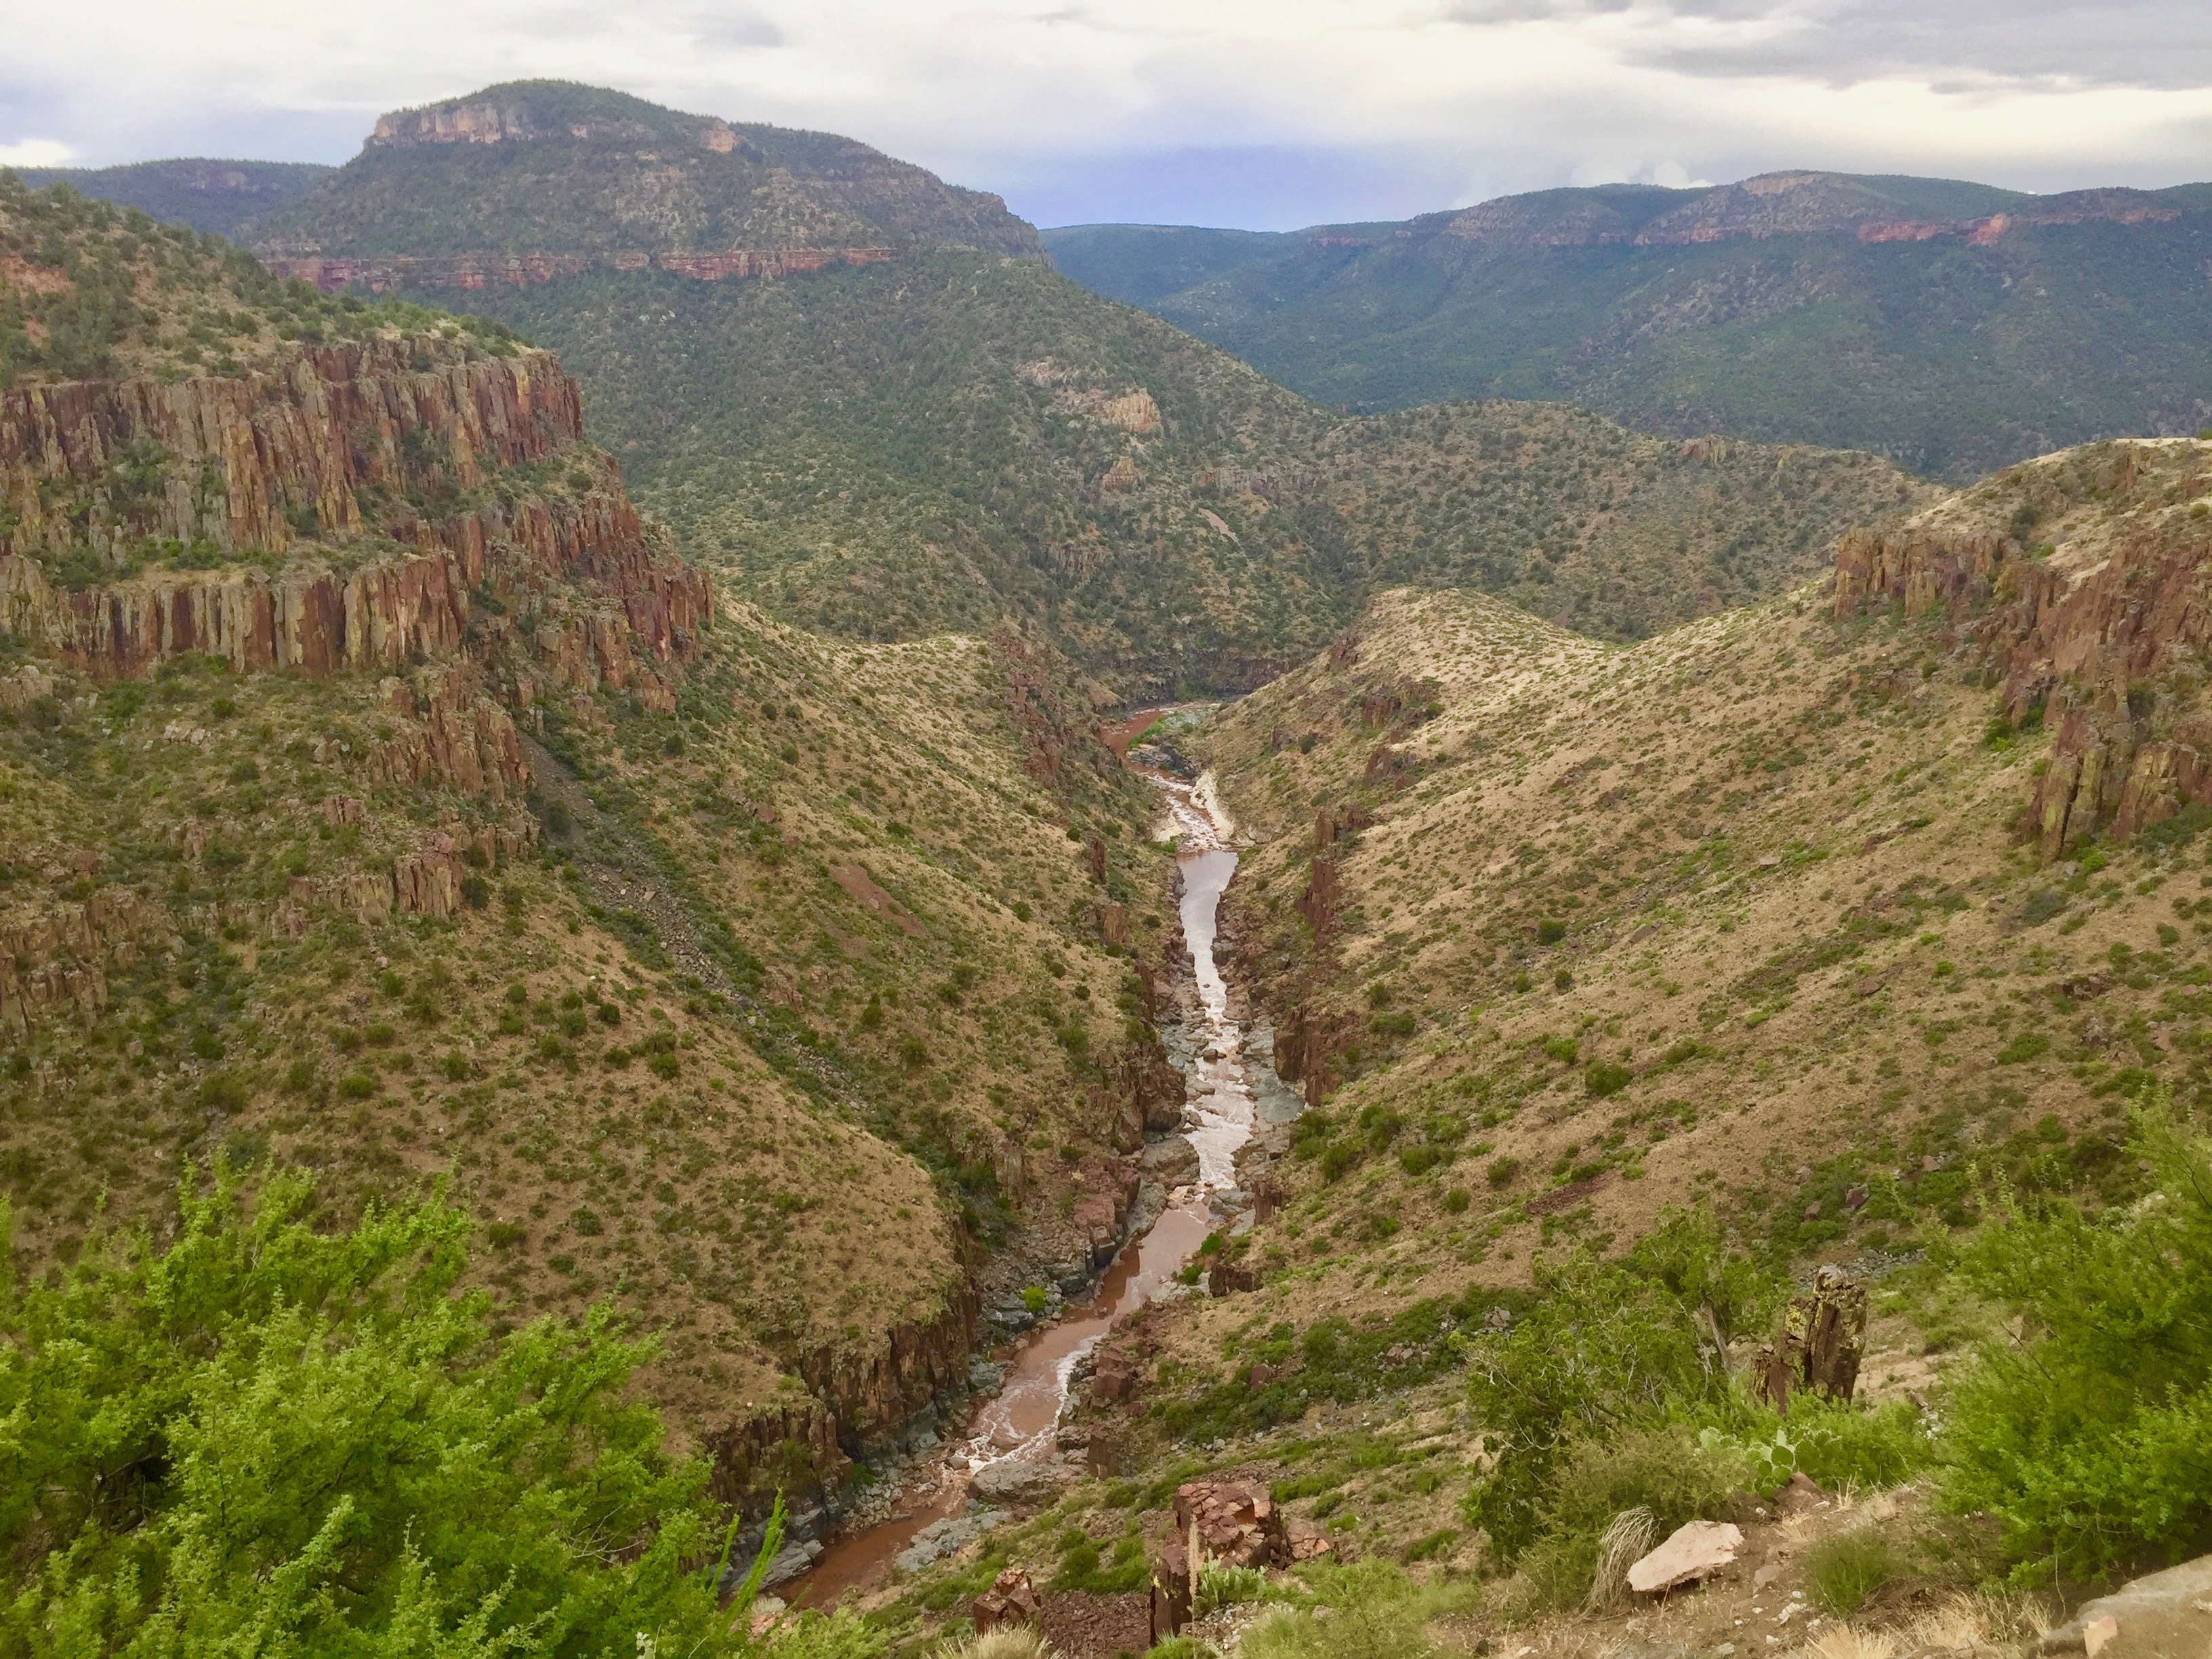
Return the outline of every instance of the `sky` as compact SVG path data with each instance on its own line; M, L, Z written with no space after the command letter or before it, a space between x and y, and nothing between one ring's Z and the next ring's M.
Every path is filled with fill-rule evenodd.
M1311 223L1399 218L1528 189L1632 179L1679 185L1795 167L1954 176L2038 191L2118 183L2148 187L2212 177L2212 5L2191 0L1036 0L1034 4L906 0L386 0L368 7L246 0L0 0L0 165L96 165L186 154L340 162L356 152L377 113L524 76L583 79L701 113L845 132L971 187L993 190L1040 226L1122 221L1290 228Z

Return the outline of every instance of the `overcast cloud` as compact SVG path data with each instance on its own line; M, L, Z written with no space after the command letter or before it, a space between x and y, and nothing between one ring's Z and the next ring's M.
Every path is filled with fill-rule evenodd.
M999 4L933 0L397 0L347 9L268 0L80 0L67 7L0 0L0 163L95 165L179 154L343 161L380 112L526 76L584 79L705 113L845 131L972 186L997 190L1040 224L1122 219L1274 228L1407 215L1524 189L1628 179L1676 183L1798 166L1967 177L2036 191L2117 183L2151 186L2212 176L2212 8L2197 0L1054 0Z

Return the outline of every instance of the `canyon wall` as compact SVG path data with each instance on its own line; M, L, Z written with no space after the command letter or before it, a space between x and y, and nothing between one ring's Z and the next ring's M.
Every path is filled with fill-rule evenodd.
M2212 714L2200 707L2203 665L2212 653L2212 517L2194 506L2212 478L2212 445L2167 442L2100 446L2088 491L2114 507L2111 520L2065 543L2030 547L2020 537L1970 522L1846 535L1837 546L1832 605L1839 619L1880 608L1941 616L1988 662L2013 725L2057 724L2054 748L2024 805L2020 828L2048 861L2102 830L2125 837L2194 803L2212 801ZM2025 511L2034 507L2037 479L2028 476Z

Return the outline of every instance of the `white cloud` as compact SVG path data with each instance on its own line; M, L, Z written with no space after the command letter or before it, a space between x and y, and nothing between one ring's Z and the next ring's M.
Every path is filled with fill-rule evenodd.
M845 131L974 185L1066 201L1062 182L1156 166L1163 219L1189 195L1177 173L1194 154L1332 157L1332 217L1401 204L1385 174L1463 180L1474 198L1599 176L1694 180L1801 166L1970 176L2027 188L2172 182L2203 174L2212 147L2212 16L2197 0L2027 0L2001 9L1980 0L389 0L374 9L300 8L295 0L80 0L72 8L18 8L0 83L0 130L46 131L98 162L179 152L347 155L377 112L526 76L580 78L705 112ZM1271 208L1262 182L1243 222L1267 223Z
M74 153L70 146L58 141L45 139L31 139L12 143L0 143L0 167L30 168L48 167L67 164Z

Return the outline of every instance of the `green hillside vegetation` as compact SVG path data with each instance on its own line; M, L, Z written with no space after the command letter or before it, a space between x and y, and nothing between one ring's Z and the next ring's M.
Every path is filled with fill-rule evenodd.
M2207 421L2200 388L2212 363L2212 295L2198 276L2212 246L2212 198L2206 186L2039 198L1954 181L1809 175L1802 212L1767 197L1753 216L1736 185L1705 192L1624 185L1540 192L1392 225L1328 227L1247 249L1231 267L1218 232L1078 228L1047 237L1063 270L1212 340L1319 403L1373 410L1463 398L1556 398L1601 411L1639 428L1686 436L1706 431L1872 451L1917 472L1962 481L2006 462L2094 438L2133 432L2192 432ZM2001 213L2017 222L1980 246L1955 233L1862 242L1857 228L1875 222L1960 226ZM1665 222L1711 211L1718 240L1694 244L1665 232ZM1172 293L1164 274L1195 268L1212 272Z
M1064 1261L1060 1198L1137 1137L1136 1080L1159 1054L1141 1011L1168 936L1163 855L1143 843L1152 802L1097 741L1073 677L1048 651L1012 634L875 646L820 641L733 601L669 658L635 678L566 678L563 639L623 637L649 591L606 597L607 569L545 565L496 527L458 643L361 671L240 672L226 656L173 652L119 677L37 643L81 609L119 615L188 584L196 603L366 571L403 587L419 553L465 539L456 526L543 524L553 545L622 526L628 508L607 457L582 442L464 483L453 452L408 420L480 368L554 383L557 367L503 335L404 307L361 307L266 280L191 233L142 233L107 205L0 195L5 303L43 354L88 285L139 298L106 346L114 372L155 369L127 400L260 414L305 366L287 329L331 327L390 366L390 430L356 433L361 456L392 449L396 478L358 491L359 524L338 528L280 497L266 542L237 541L216 512L201 540L146 538L149 515L220 487L194 461L135 442L92 479L43 479L40 517L0 519L0 1164L23 1282L68 1267L101 1226L173 1217L179 1170L226 1158L253 1182L280 1169L315 1170L319 1221L340 1222L445 1183L484 1237L466 1277L507 1325L611 1301L638 1330L665 1334L641 1383L725 1468L731 1492L836 1477L836 1434L872 1435L963 1370L971 1273L990 1249ZM899 1330L937 1346L919 1397L846 1391ZM208 345L222 373L193 373L168 341L185 317L236 326ZM394 902L430 865L459 874L450 906ZM474 741L517 744L526 777L457 758ZM676 569L659 531L615 552ZM27 400L55 369L24 366L6 396Z
M251 221L301 199L333 169L322 164L185 157L99 168L63 167L20 169L18 175L27 187L36 190L64 184L82 195L143 211L155 220L237 240Z
M1007 617L1050 639L1119 699L1257 684L1325 641L1380 585L1403 580L1480 583L1607 636L1634 636L1804 574L1808 547L1919 497L1896 469L1866 459L1723 447L1662 465L1666 448L1560 410L1458 410L1430 422L1365 423L1327 413L1173 327L1097 296L1028 257L1035 233L1002 212L981 230L975 198L844 139L730 125L570 83L524 82L384 118L365 150L297 208L256 227L263 251L357 258L844 245L876 241L896 250L890 261L764 280L598 264L541 283L470 289L467 302L559 352L586 386L594 429L692 557L727 574L781 618L852 638L908 640L945 628L988 632ZM388 277L426 298L454 295L436 264L391 266ZM1505 454L1543 480L1538 499L1504 479ZM645 159L683 180L640 191ZM1570 472L1577 500L1551 498Z
M947 185L924 170L841 137L682 113L620 93L562 82L529 80L491 87L463 99L386 116L362 152L295 205L263 217L252 228L257 243L274 249L338 255L529 254L904 246L921 240L1036 258L1036 233L994 197Z
M2100 445L2008 469L1921 514L1887 544L1992 547L2002 581L1966 586L1960 600L1840 612L1826 581L1620 647L1589 641L1476 593L1393 590L1331 651L1176 738L1210 764L1248 843L1225 902L1223 939L1311 1106L1249 1181L1265 1218L1206 1253L1259 1284L1152 1310L1115 1335L1139 1374L1132 1395L1080 1403L1075 1422L1112 1467L966 1560L885 1593L892 1610L941 1615L1012 1565L1064 1587L1112 1588L1108 1564L1159 1548L1177 1485L1208 1477L1263 1482L1291 1520L1330 1539L1334 1560L1233 1593L1274 1602L1239 1639L1248 1656L1716 1650L1759 1639L1796 1656L2029 1654L2063 1606L2203 1548L2209 1353L2197 1310L2211 1279L2212 857L2197 805L2041 859L2024 810L2092 694L2064 679L2017 719L1997 694L2025 563L2094 571L2110 556L2193 571L2205 557L2212 441ZM1839 1266L1869 1289L1872 1320L1852 1405L1795 1394L1784 1417L1750 1387L1762 1350L1817 1265ZM1626 1563L1697 1517L1741 1528L1740 1568L1657 1600L1625 1593ZM2192 667L2151 663L2139 692L2170 731L2192 732L2204 692Z
M659 273L601 274L476 300L526 336L556 346L588 389L593 421L644 501L674 526L686 550L794 622L850 636L900 638L944 627L987 629L1008 612L1042 629L1121 697L1252 686L1323 642L1376 586L1409 580L1480 585L1607 637L1632 637L1802 576L1834 532L1926 499L1924 489L1887 463L1799 448L1711 443L1687 452L1562 407L1492 404L1364 422L1327 415L1185 334L1091 295L1039 265L949 252L777 283L701 284Z
M1157 301L1236 270L1280 256L1296 238L1296 234L1169 226L1107 224L1047 228L1039 233L1054 268L1082 285L1123 302L1149 308Z
M140 374L169 385L195 375L242 377L301 343L367 340L402 327L495 354L513 351L512 337L504 327L430 313L393 297L372 304L355 296L325 296L302 282L278 282L254 258L210 234L156 222L144 211L88 198L67 185L36 191L0 170L0 389L29 381L93 380Z
M659 1413L622 1397L648 1346L624 1340L601 1310L580 1322L544 1318L519 1331L495 1329L483 1293L456 1294L473 1227L464 1213L433 1202L366 1216L354 1230L317 1228L310 1182L280 1176L247 1208L228 1181L185 1195L173 1236L110 1236L49 1285L0 1284L0 1407L9 1416L0 1529L8 1562L0 1650L9 1655L254 1650L304 1653L590 1654L656 1640L714 1655L748 1650L715 1595L716 1546L726 1540L703 1459L669 1455Z

